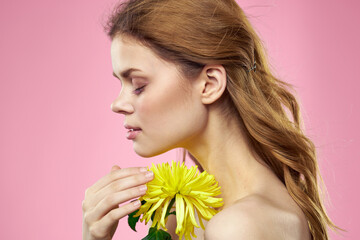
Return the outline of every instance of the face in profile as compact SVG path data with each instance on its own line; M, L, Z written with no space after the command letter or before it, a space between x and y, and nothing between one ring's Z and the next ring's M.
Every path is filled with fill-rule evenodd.
M130 39L119 36L113 39L111 46L111 57L114 74L120 79L121 85L121 89L119 94L113 102L111 106L112 111L125 115L125 119L124 123L133 127L142 129L136 133L133 139L133 150L139 155L143 157L151 157L165 152L174 148L181 147L187 148L197 137L206 124L206 109L200 100L196 85L196 79L191 81L182 77L175 64L166 61L157 56L152 50Z

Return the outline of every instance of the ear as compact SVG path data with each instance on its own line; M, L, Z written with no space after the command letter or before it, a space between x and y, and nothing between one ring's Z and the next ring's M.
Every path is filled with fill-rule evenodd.
M221 65L206 65L203 69L202 73L201 74L201 88L202 92L201 95L201 99L203 104L209 104L213 103L221 97L226 88L226 72L225 68Z

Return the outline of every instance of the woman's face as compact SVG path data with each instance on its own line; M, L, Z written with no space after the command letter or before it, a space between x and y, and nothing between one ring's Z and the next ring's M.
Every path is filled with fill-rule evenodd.
M121 90L118 96L113 102L111 106L112 111L126 115L124 124L141 129L132 140L134 151L139 155L143 157L151 157L165 152L178 147L185 147L191 145L191 143L206 125L206 109L200 99L199 88L196 87L196 79L191 81L182 78L178 70L174 64L165 61L160 58L150 49L133 41L128 38L118 37L113 39L111 46L111 54L113 70L116 77L120 79L121 83Z

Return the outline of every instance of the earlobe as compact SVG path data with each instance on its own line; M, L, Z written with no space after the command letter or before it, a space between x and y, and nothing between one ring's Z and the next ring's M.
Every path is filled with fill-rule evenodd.
M202 100L203 104L209 104L213 103L221 97L226 88L226 71L222 65L208 65L204 67L203 72L204 70L203 85Z

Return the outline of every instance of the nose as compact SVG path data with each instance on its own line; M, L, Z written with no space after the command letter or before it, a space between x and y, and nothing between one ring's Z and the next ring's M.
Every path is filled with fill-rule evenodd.
M124 114L124 115L133 113L134 111L134 109L131 103L127 100L125 96L121 96L123 95L121 94L112 102L111 106L111 110L116 113Z

